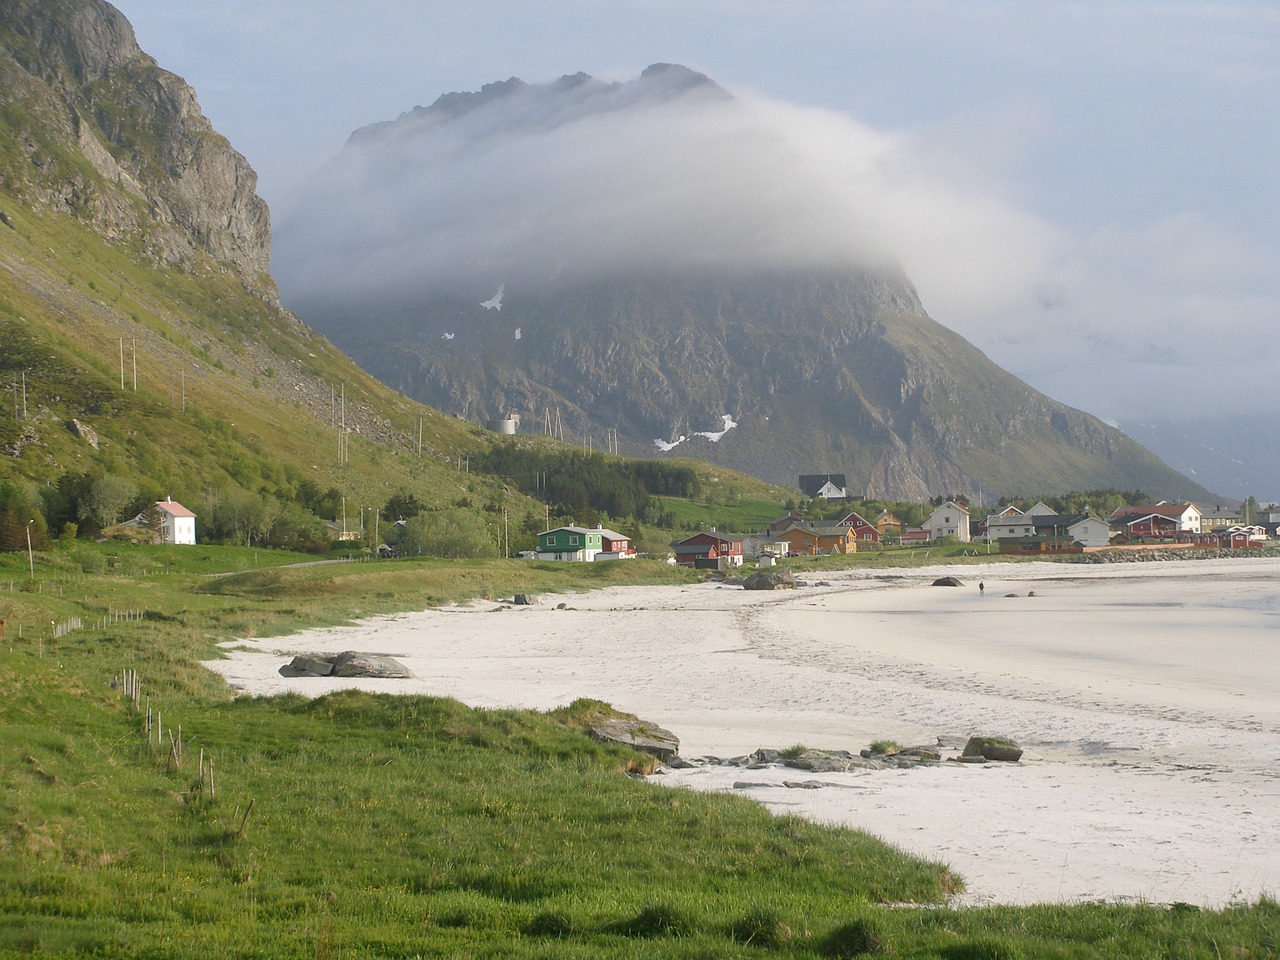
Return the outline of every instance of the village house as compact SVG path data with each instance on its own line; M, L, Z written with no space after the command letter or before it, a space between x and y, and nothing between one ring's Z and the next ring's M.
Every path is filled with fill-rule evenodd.
M1172 539L1180 532L1177 519L1166 515L1154 513L1148 514L1139 513L1117 518L1113 517L1110 522L1112 529L1125 539L1132 541L1147 539ZM1187 533L1200 533L1196 531L1181 531Z
M742 566L744 559L744 547L742 538L723 535L712 529L672 543L675 561L678 565L717 569Z
M1026 521L1027 514L1015 506L1011 504L996 513L989 514L978 523L974 535L981 539L1000 539L1004 536L1024 536L1033 534L1032 525ZM1031 508L1033 512L1038 507L1044 507L1044 512L1051 513L1050 509L1041 503L1037 503L1036 507Z
M800 556L811 556L833 554L847 554L857 552L858 544L853 528L838 521L798 521L791 524L777 534L778 538L788 543L788 554Z
M742 537L744 557L749 560L755 560L765 557L781 557L787 554L789 547L787 541L779 539L773 532L763 534L747 534Z
M589 562L631 558L635 556L635 550L628 537L598 525L595 529L570 525L542 532L538 536L538 548L535 555L537 559L576 562Z
M823 474L799 475L799 488L804 495L811 499L847 499L847 486L845 474Z
M154 520L159 519L155 537L155 543L175 545L194 545L196 541L195 514L186 507L170 498L160 501L156 501L149 511L154 511ZM148 525L147 510L131 520L127 521L125 525L133 527L144 527Z
M949 536L954 537L957 542L971 542L969 513L967 508L953 501L947 501L933 511L925 525L931 539L938 540Z
M1179 543L1189 543L1193 545L1236 550L1265 545L1268 539L1268 532L1263 525L1236 525L1225 529L1197 533L1179 532L1174 534L1173 539Z
M1007 508L998 514L989 515L979 527L984 529L983 539L1000 542L1030 538L1055 539L1066 536L1086 547L1102 547L1110 544L1111 524L1092 514L1059 515L1040 501L1025 512Z
M1227 529L1233 526L1240 525L1241 521L1239 511L1226 508L1221 505L1217 505L1213 508L1202 511L1200 528L1202 532L1208 532Z
M1140 519L1159 517L1174 521L1174 531L1197 533L1201 532L1201 512L1195 504L1190 502L1172 503L1163 501L1156 504L1133 505L1119 508L1112 513L1108 519L1111 525L1131 526L1135 518ZM1152 522L1154 526L1166 528L1167 524Z
M802 522L806 519L802 514L795 510L789 510L786 514L770 522L768 529L769 533L775 534L793 522Z
M874 519L874 525L880 534L881 539L884 540L892 536L900 536L903 531L903 522L889 511L883 511Z
M878 544L881 539L881 533L875 524L869 522L856 512L850 512L836 522L842 525L849 527L853 533L854 539L863 544Z

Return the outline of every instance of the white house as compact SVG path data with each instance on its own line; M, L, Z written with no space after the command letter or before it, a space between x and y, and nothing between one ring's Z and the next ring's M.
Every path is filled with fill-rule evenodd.
M1070 518L1066 528L1071 537L1085 547L1104 547L1110 544L1111 527L1108 522L1092 514L1085 514Z
M845 499L847 495L847 483L845 475L841 473L827 474L799 475L799 485L801 491L806 497L826 499Z
M743 546L743 554L746 559L758 559L766 555L779 556L785 556L790 548L788 542L771 534L747 534L742 536Z
M954 537L958 542L971 542L968 509L952 501L947 501L931 514L925 525L929 532L929 538L935 540L950 536Z
M160 541L165 544L192 545L196 544L195 520L197 515L180 504L168 498L156 502L155 506L161 522L161 532Z
M1003 514L987 518L987 537L994 541L1038 537L1067 535L1085 547L1095 547L1108 546L1110 542L1110 523L1092 514L1058 515L1040 502L1034 507L1022 514Z
M1042 502L1038 502L1024 513L1013 508L1008 508L999 514L990 515L985 522L985 536L991 540L1016 539L1036 535L1036 527L1042 525L1036 521L1056 515L1054 511Z

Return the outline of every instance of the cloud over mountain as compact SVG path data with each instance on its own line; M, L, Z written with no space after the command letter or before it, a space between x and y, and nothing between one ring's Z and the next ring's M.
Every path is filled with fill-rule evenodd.
M541 85L515 79L487 85L477 92L447 94L392 121L361 128L279 217L274 268L284 293L312 297L371 290L486 287L505 282L512 291L566 274L580 278L644 268L883 265L896 262L933 295L945 301L997 308L1035 283L1055 243L1051 229L999 199L969 191L936 175L907 139L877 132L842 115L730 94L706 77L684 67L658 64L630 83L607 83L579 74Z

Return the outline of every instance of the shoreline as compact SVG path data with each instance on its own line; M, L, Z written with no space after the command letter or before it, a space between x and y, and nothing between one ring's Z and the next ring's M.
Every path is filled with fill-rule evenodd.
M240 692L321 694L339 688L451 696L475 707L550 709L584 696L602 700L677 733L684 758L730 757L797 744L856 752L877 738L924 745L941 736L1006 735L1026 750L1020 764L957 765L839 774L754 770L706 764L652 778L672 786L735 792L781 813L862 829L914 853L947 863L968 881L967 904L1140 900L1220 906L1280 890L1280 867L1271 851L1280 840L1280 662L1271 638L1280 634L1280 559L1249 558L1162 564L987 564L801 574L810 585L794 591L754 592L716 582L672 587L619 587L547 598L528 608L486 602L375 619L353 626L229 644L229 658L207 664ZM345 680L282 677L278 669L296 654L349 650L389 654L413 669L414 680ZM946 573L963 579L960 589L927 586ZM787 789L781 781L819 780L819 789Z

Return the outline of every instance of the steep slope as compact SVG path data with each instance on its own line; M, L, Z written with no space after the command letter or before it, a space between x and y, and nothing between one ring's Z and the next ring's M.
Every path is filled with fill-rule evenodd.
M904 499L956 493L981 501L1010 493L1115 487L1168 496L1202 496L1206 492L1118 431L1030 389L926 314L911 284L848 209L829 203L822 179L781 134L707 78L680 67L657 64L632 83L606 84L580 74L541 86L509 80L470 94L450 94L387 123L360 129L281 228L281 284L290 305L384 382L439 408L477 421L517 412L528 429L559 428L568 436L636 455L659 455L660 445L789 485L802 473L845 472L855 493Z
M401 397L377 382L278 305L267 267L270 253L269 217L250 168L200 113L192 90L139 51L126 19L101 0L10 0L0 7L0 377L13 401L0 420L0 480L19 477L48 491L67 475L113 475L136 481L144 497L174 496L205 508L224 490L236 489L294 504L331 488L351 501L352 513L406 488L432 504L501 485L457 472L458 456L487 445L481 431Z

